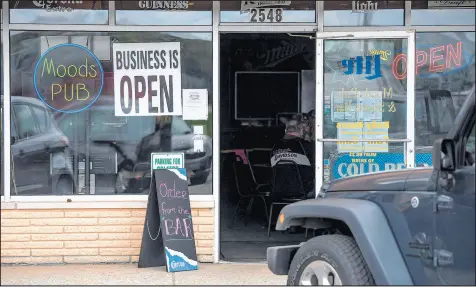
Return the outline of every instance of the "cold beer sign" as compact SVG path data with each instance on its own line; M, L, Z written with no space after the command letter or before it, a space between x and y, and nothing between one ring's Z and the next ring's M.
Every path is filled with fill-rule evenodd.
M114 71L114 94L115 116L148 116L171 115L182 115L181 76L180 42L170 42L168 43L113 43L113 49Z

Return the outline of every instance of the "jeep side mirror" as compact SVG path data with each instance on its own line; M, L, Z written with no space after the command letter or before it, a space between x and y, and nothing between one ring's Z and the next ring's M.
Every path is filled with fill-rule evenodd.
M432 163L434 168L441 171L454 171L456 166L455 144L453 140L449 139L439 139L434 142L432 157Z
M16 137L12 136L11 139L11 143L9 144L13 145L15 143L16 139Z

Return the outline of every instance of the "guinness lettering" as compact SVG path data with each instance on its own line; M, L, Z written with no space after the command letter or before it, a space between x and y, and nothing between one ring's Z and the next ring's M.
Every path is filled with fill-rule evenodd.
M173 10L181 10L188 9L189 5L189 1L139 1L139 7L142 9L154 9Z

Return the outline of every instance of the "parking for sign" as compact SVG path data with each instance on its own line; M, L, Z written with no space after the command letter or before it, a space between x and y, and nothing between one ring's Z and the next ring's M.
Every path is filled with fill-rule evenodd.
M181 69L180 46L180 42L171 42L167 43L113 43L114 77L114 94L115 116L147 116L170 115L182 115L182 104Z

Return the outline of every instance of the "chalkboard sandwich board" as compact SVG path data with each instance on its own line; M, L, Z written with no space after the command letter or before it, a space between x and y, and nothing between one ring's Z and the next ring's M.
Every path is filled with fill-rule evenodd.
M192 219L188 187L188 182L186 174L186 169L182 168L176 169L164 169L154 170L152 178L151 187L147 209L138 268L145 267L162 266L166 265L168 272L174 272L198 269L197 259Z

